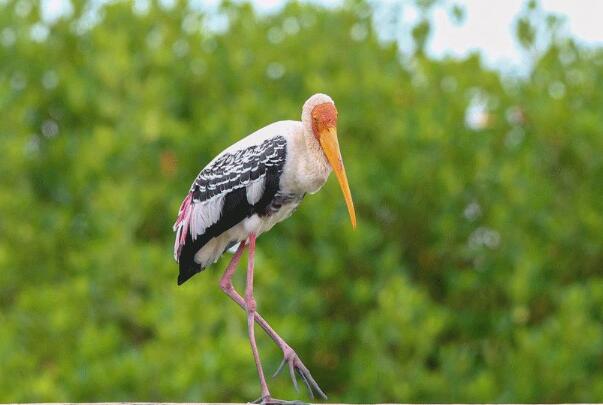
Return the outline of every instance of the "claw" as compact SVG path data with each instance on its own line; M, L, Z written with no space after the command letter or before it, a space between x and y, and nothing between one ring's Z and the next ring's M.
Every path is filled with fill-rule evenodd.
M314 394L312 389L304 373L300 370L298 370L307 388L309 393L312 400L314 399Z
M286 362L286 358L283 358L282 362L280 364L275 372L272 377L275 378L281 371Z
M314 389L323 399L327 399L327 397L309 371L303 364L301 364L299 369L300 374L304 377L306 384L308 388L312 394L312 399L313 397L314 399L313 394ZM310 385L312 386L313 390L310 389Z
M299 394L299 389L295 372L295 368L292 362L290 362L289 365L290 375L295 389Z
M252 404L265 405L309 405L309 404L296 400L290 401L286 400L282 400L270 397L262 397L250 403Z
M273 376L276 377L282 370L286 362L289 367L290 376L296 392L299 392L299 386L297 381L296 372L300 375L308 390L309 394L312 399L315 399L315 392L318 393L321 398L327 399L326 395L312 376L310 372L301 361L296 353L289 346L285 345L283 348L284 357Z

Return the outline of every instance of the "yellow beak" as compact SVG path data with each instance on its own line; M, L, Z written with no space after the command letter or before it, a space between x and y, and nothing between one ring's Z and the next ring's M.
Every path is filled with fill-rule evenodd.
M321 131L319 141L326 157L336 175L344 197L353 228L356 229L356 219L354 207L348 182L339 147L336 128L330 127Z

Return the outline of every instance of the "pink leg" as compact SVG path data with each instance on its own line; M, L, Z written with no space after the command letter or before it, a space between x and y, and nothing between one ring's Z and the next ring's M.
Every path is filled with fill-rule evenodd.
M312 398L315 391L325 399L327 398L323 391L318 385L307 368L301 361L296 353L274 330L257 311L253 311L255 321L272 339L281 349L284 355L283 361L274 376L276 376L284 366L285 362L288 363L290 374L294 385L297 391L297 382L295 376L295 370L299 373L307 387ZM242 242L231 260L220 281L220 286L223 291L244 310L247 311L247 306L245 301L241 295L236 291L232 283L232 279L245 247L245 242ZM252 255L249 259L252 260Z
M248 322L248 330L249 338L260 381L261 389L261 396L262 400L270 399L270 394L268 389L260 359L259 352L256 344L254 327L255 325L256 303L253 294L254 257L255 251L256 237L253 233L249 235L249 247L248 260L247 279L245 295L245 302L247 310Z

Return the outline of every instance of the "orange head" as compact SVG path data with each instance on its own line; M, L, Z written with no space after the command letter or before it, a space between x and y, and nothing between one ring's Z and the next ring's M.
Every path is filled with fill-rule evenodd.
M319 144L328 162L335 173L344 197L353 228L357 227L354 206L338 142L337 133L337 120L338 112L332 100L327 95L318 94L311 97L306 103L304 107L308 106L312 108L310 111L312 132Z
M329 102L320 104L313 108L311 113L312 119L312 128L314 136L319 140L321 132L329 129L327 128L336 128L337 124L337 110L334 104Z

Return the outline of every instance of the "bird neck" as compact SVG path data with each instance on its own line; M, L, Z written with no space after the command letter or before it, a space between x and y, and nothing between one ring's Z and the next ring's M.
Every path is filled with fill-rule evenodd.
M306 151L305 170L315 181L319 188L323 185L326 181L331 171L331 167L327 160L325 155L318 141L314 135L311 128L306 127L304 129L304 136ZM309 192L313 192L315 190L309 190Z

